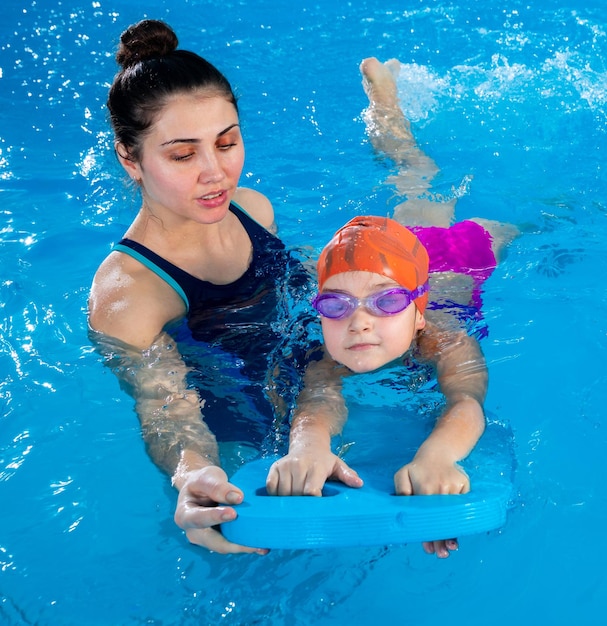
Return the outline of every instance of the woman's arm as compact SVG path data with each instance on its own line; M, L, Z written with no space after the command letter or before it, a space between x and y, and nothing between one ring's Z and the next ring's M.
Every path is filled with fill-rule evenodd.
M236 518L236 511L230 506L242 502L243 494L239 488L229 483L226 474L219 465L219 454L216 439L203 420L201 409L204 405L196 391L187 386L188 369L183 361L175 343L166 333L161 333L148 349L141 350L92 330L92 339L97 349L104 355L106 364L118 377L121 387L134 398L136 411L141 423L143 437L149 454L154 463L171 477L172 483L179 492L175 513L175 521L185 532L191 542L221 553L252 552L265 554L267 550L241 546L227 541L215 527L219 524Z
M103 262L94 279L89 300L89 318L93 341L119 379L120 384L133 397L148 452L154 463L169 475L179 494L174 520L185 531L190 541L218 552L267 552L230 544L213 526L237 517L234 509L216 504L237 504L243 500L243 493L229 482L220 466L216 440L204 422L201 413L201 402L197 392L187 386L187 369L175 344L162 330L166 324L185 314L185 306L174 290L152 272L130 257L114 252Z
M133 397L137 414L140 420L142 433L149 454L156 465L177 481L180 467L186 462L183 458L184 450L189 452L188 469L199 469L204 466L219 464L218 447L214 436L201 417L201 409L203 405L196 390L188 387L187 380L188 370L174 341L167 333L161 333L148 349L141 350L95 331L91 335L96 348L103 354L106 364L118 377L121 388Z

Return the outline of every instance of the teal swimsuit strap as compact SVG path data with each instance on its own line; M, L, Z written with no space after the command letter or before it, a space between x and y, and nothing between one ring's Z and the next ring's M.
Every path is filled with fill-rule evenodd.
M166 272L144 256L138 252L129 247L119 243L118 243L113 246L113 250L115 250L127 254L137 260L153 272L167 283L174 289L184 302L186 309L186 313L189 312L189 301L184 291L180 285Z

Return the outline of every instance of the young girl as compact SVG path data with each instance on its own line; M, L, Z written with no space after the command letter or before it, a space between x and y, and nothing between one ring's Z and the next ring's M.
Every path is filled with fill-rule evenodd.
M326 353L324 361L309 367L306 386L301 395L304 403L292 421L288 455L271 466L266 485L270 494L295 494L319 495L326 479L337 479L352 487L362 486L359 476L331 451L331 437L341 432L347 413L343 402L339 412L326 412L321 405L310 411L322 385L332 395L339 395L339 376L372 371L400 358L411 349L419 359L435 364L439 387L445 398L445 408L429 436L412 459L394 475L396 494L465 494L470 488L468 477L457 462L467 456L485 430L483 406L487 385L487 370L477 341L455 325L461 323L458 308L480 312L480 287L494 269L504 245L517 233L515 228L484 220L470 220L451 225L455 202L439 203L429 198L430 183L438 168L416 145L398 103L392 63L387 66L368 58L361 66L370 103L367 121L373 145L400 165L399 190L407 189L409 198L394 211L397 217L415 225L408 229L393 219L366 216L355 218L339 230L323 250L317 264L319 289L314 305L320 315ZM442 558L458 547L456 539L425 542L424 549ZM432 283L428 316L429 271ZM457 316L451 317L455 305Z
M476 341L463 332L445 331L425 317L428 295L428 253L417 237L402 225L392 219L367 216L354 218L338 231L323 251L318 262L319 292L313 303L320 314L326 353L324 361L309 366L306 386L301 394L318 393L320 380L324 388L338 394L340 376L373 371L400 358L411 349L421 361L430 361L436 365L439 387L446 400L445 409L430 435L418 450L413 460L402 467L394 477L396 493L404 495L421 494L457 494L469 491L469 479L457 463L468 455L484 430L483 404L487 381L485 364ZM326 479L338 479L353 487L363 484L357 474L331 451L331 438L341 432L347 412L329 413L320 409L315 411L299 410L292 423L288 455L272 465L267 482L268 493L282 495L319 495ZM425 548L443 558L457 546L455 540L428 543Z

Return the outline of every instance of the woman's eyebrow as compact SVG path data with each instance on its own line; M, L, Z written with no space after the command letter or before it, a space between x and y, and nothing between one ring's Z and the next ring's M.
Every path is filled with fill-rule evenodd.
M236 127L240 127L239 123L235 123L233 124L232 124L222 131L217 135L218 137L222 136L226 134L231 130Z
M199 139L195 139L193 138L189 139L185 138L179 138L175 139L169 140L160 144L161 147L163 147L171 145L183 143L186 144L193 144L198 143L201 141Z
M159 145L162 147L172 145L180 143L191 144L195 144L200 142L200 140L195 138L177 138L175 139L169 140ZM220 137L226 134L236 127L240 127L239 123L234 123L218 133L216 137Z

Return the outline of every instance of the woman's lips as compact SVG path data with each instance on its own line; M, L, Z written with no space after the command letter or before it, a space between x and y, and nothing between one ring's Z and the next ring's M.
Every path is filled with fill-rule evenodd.
M198 203L208 208L215 208L222 205L225 201L226 195L226 191L217 191L199 197L197 200Z

